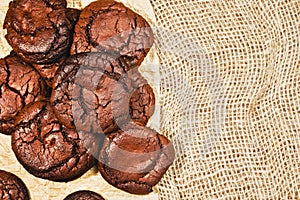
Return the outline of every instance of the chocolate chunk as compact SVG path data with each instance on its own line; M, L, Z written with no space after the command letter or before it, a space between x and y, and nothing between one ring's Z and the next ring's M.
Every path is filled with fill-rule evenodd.
M74 40L71 49L71 55L79 53L93 52L110 51L116 52L121 56L123 56L130 60L130 63L138 67L144 59L153 44L153 34L152 30L147 22L144 18L123 5L124 4L111 0L102 0L93 2L83 9L78 22L75 27Z
M0 60L0 133L9 134L13 131L14 127L15 118L18 113L23 108L28 104L39 100L43 98L46 94L45 84L40 75L29 65L23 61L13 52L10 55Z
M54 108L55 113L59 120L67 127L94 133L109 133L117 130L127 124L130 119L130 111L132 114L133 120L145 124L153 113L153 106L155 101L153 91L148 86L142 86L146 81L138 72L134 73L125 73L126 64L119 60L108 54L90 54L88 55L78 55L70 57L66 62L64 67L59 69L54 81L53 89L50 101ZM140 92L133 93L137 87ZM132 100L130 105L130 95L133 94ZM149 90L144 90L145 87Z
M69 195L65 198L63 199L66 200L104 200L104 198L100 195L92 191L82 190L80 191L78 191L73 193Z
M120 189L133 194L146 194L151 192L153 186L157 184L168 168L174 160L174 151L173 146L168 139L149 128L145 127L140 127L135 125L129 124L129 126L123 130L107 135L105 142L100 153L98 167L99 170L104 179L110 184Z
M1 170L0 171L0 199L3 200L29 200L29 193L27 188L23 181L20 178L13 174L12 173Z
M18 160L28 172L34 175L34 176L55 181L65 181L72 180L79 177L92 167L96 161L92 154L97 155L99 139L91 134L84 134L76 132L76 130L67 128L61 125L55 116L51 107L50 104L44 101L39 101L25 107L16 119L17 128L12 135L12 148Z
M4 22L4 27L7 31L6 39L16 53L24 60L31 63L42 64L48 64L53 62L66 54L69 50L72 38L70 35L74 28L75 22L71 21L66 8L67 4L65 0L13 0L10 4Z

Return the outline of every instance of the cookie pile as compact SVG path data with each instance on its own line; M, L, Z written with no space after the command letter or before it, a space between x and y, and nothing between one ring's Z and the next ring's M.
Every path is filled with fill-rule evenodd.
M13 0L9 6L4 23L4 27L7 31L6 39L13 49L10 55L0 60L0 132L12 136L12 148L18 160L27 171L37 177L54 181L68 181L78 178L97 163L99 171L104 179L113 186L133 194L146 194L152 191L152 187L156 185L173 161L174 157L174 149L169 140L146 126L154 111L155 101L155 96L151 87L139 72L138 68L149 51L153 43L153 32L145 19L125 6L121 3L110 0L95 1L82 10L67 8L66 0Z

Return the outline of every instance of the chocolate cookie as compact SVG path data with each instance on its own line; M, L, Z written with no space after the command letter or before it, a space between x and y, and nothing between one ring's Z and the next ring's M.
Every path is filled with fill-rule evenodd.
M130 97L136 87L146 81L138 72L133 77L132 73L125 73L126 64L110 55L106 54L90 54L88 55L78 55L70 57L65 64L65 66L59 69L54 81L54 85L50 101L54 108L56 115L64 125L70 128L76 127L77 130L83 130L88 132L109 133L117 130L118 128L126 125L130 119L130 110L135 120L146 124L149 118L153 113L154 96L153 91L148 90L146 95L143 90L139 89L142 92L137 92L130 104Z
M75 31L73 43L71 49L71 54L90 52L112 51L117 53L121 56L127 57L134 66L139 66L150 49L153 44L153 34L152 30L147 22L144 18L123 5L124 4L111 0L102 0L93 2L83 9L78 22L75 27Z
M100 195L92 191L82 190L80 191L78 191L73 193L69 195L65 198L63 199L66 200L104 200L104 198Z
M21 58L28 62L39 64L49 64L60 58L68 52L72 39L70 35L74 27L74 22L70 21L71 17L68 17L68 12L66 8L67 4L65 0L13 0L9 5L4 22L4 28L7 29L6 39L13 49Z
M1 170L0 171L0 199L3 200L29 200L29 193L27 188L23 181L20 178L13 174L12 173Z
M12 148L18 160L28 172L34 175L34 176L55 181L66 181L75 179L82 175L94 165L96 160L91 154L97 155L97 153L99 146L98 144L99 140L91 134L81 134L76 132L76 130L66 128L60 124L58 120L55 116L49 103L43 101L39 101L25 107L16 119L17 128L12 135Z
M135 122L140 124L144 126L146 126L147 123L149 119L153 114L155 109L155 95L154 95L152 87L148 84L146 84L136 89L133 93L130 99L130 111L131 119Z
M129 126L122 131L120 131L108 135L101 150L99 158L98 169L105 180L112 185L120 189L133 194L146 194L151 192L153 186L157 184L168 168L174 160L174 151L173 146L168 139L149 128L145 127L140 127L135 125L129 124Z
M146 126L147 123L149 119L153 114L155 110L155 95L152 88L148 83L146 79L139 73L138 69L134 69L130 71L129 71L126 78L130 82L127 81L127 85L131 85L128 88L130 95L129 107L130 117L132 121L140 125L145 126Z
M46 94L45 84L40 75L33 68L23 61L13 52L10 55L0 60L0 133L9 134L13 131L14 126L15 118L19 111L23 108L28 104L39 100L43 98Z

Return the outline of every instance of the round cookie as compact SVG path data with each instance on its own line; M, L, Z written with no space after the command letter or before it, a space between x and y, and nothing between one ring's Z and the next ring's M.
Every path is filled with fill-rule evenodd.
M104 200L104 198L100 195L92 191L84 190L80 190L82 191L77 191L71 194L64 198L64 200Z
M152 88L148 83L146 79L141 75L137 68L130 70L125 78L127 79L127 85L131 85L128 88L130 95L129 107L130 117L132 121L140 125L145 126L146 126L147 123L149 119L153 114L155 110L155 95Z
M155 96L152 87L148 84L146 84L142 86L137 88L133 93L130 99L130 105L129 103L130 109L130 115L132 120L136 123L146 126L149 119L153 114L155 109Z
M13 0L9 5L4 22L4 28L7 29L6 39L16 53L24 60L31 63L42 64L48 64L53 62L66 54L69 50L72 38L70 35L74 27L74 22L71 21L66 8L67 2L64 0Z
M10 55L0 60L0 133L9 134L13 131L14 127L15 118L18 113L28 104L39 100L43 98L46 94L45 84L40 75L36 72L34 68L30 66L19 58L13 51Z
M0 170L0 196L1 200L17 200L15 199L22 200L29 200L29 193L27 188L23 181L20 178L13 174L9 172L3 171L5 170Z
M150 128L144 127L140 127L135 125L129 124L129 126L122 131L120 131L108 135L100 152L98 168L103 178L110 184L120 189L133 194L146 194L151 192L153 186L157 184L168 168L174 160L174 151L172 143L166 138Z
M111 0L102 0L93 2L84 8L80 16L78 23L76 24L73 42L71 49L71 55L79 53L91 52L112 51L117 53L121 56L123 56L129 59L130 63L135 66L139 66L144 59L153 44L154 38L152 30L147 22L144 18L123 5L124 4Z
M73 129L68 129L61 125L55 116L49 103L45 101L39 101L25 107L16 119L16 129L12 135L12 148L18 160L28 172L39 178L47 179L55 181L68 181L79 177L92 167L95 163L95 159L92 155L97 155L99 144L99 139L95 136L91 134L78 133Z
M113 132L126 125L130 119L130 110L134 117L134 121L142 122L146 124L148 120L153 113L154 96L153 91L147 90L151 93L144 95L144 91L134 94L134 99L130 105L130 97L134 90L146 82L146 81L138 72L134 73L130 69L129 73L125 73L126 64L110 55L106 54L95 54L73 56L68 59L63 67L59 69L55 77L52 94L50 100L56 114L60 121L66 126L70 128L74 128L88 132L107 133Z

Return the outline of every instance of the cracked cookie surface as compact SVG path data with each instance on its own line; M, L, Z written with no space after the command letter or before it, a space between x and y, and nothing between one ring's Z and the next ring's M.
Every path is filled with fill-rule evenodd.
M66 200L104 200L104 199L101 195L96 193L92 191L84 190L80 190L82 191L77 191L69 195L65 198L63 199Z
M146 126L149 119L154 113L155 109L155 95L152 88L148 83L146 79L142 76L138 70L139 69L134 69L130 71L129 71L126 78L129 83L126 84L131 86L128 87L128 89L130 94L129 107L129 112L131 120L136 123L143 126Z
M96 155L99 147L97 138L90 134L79 133L73 129L69 129L60 124L58 120L55 116L49 103L45 101L39 101L25 107L16 119L17 128L12 135L12 148L18 160L28 172L39 178L47 179L55 181L68 181L77 178L83 174L94 165L96 160L92 155Z
M159 134L155 131L146 127L141 127L130 123L124 130L107 135L99 156L98 168L103 178L112 185L120 189L133 194L146 194L151 192L153 186L157 184L168 168L172 163L174 159L174 150L173 146L167 138Z
M29 193L27 188L23 181L20 178L13 174L9 172L3 171L5 170L0 170L0 199L3 200L29 200Z
M134 122L139 123L144 126L146 126L149 119L153 114L155 109L155 96L152 88L148 83L137 88L133 93L130 99L130 114L131 118Z
M4 28L7 29L6 39L11 46L18 55L27 62L39 64L48 64L60 58L68 52L71 42L70 34L74 27L74 24L71 20L72 17L68 17L68 12L66 8L67 4L65 0L13 0L10 4L4 22Z
M93 96L100 79L104 72L111 73L111 76L117 76L118 72L117 67L119 67L114 58L106 55L89 55L82 54L69 57L63 66L58 71L54 79L53 89L50 101L59 120L66 126L70 128L75 128L73 112L77 112L79 116L75 115L75 119L79 119L85 124L85 130L93 132L97 123L95 110L97 106L97 102L94 100L95 96ZM83 106L82 108L78 107L72 107L78 105ZM123 73L122 67L118 70ZM78 122L76 128L80 129ZM81 96L84 92L87 96ZM109 66L106 70L105 66ZM84 103L90 105L83 105Z
M73 42L71 49L71 54L90 52L112 51L117 53L121 56L126 57L132 65L139 66L150 49L153 44L153 33L148 23L144 18L123 5L124 4L111 0L102 0L93 2L83 9L78 22L75 27L75 30Z
M70 128L76 127L77 130L83 130L88 132L107 133L113 132L126 125L130 119L130 114L132 114L132 120L146 124L152 113L153 115L155 98L151 87L145 83L146 81L137 70L130 70L129 73L125 73L126 63L108 54L93 54L85 55L83 54L70 57L63 68L59 69L54 81L54 85L50 101L57 116L64 125ZM135 92L136 88L138 92Z
M34 68L30 66L19 58L13 51L10 55L0 60L0 133L9 134L13 131L15 119L16 115L28 104L39 100L43 98L46 94L45 84L42 78Z

